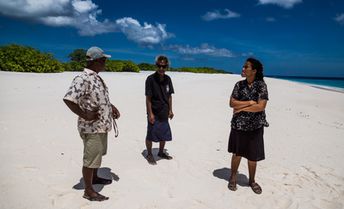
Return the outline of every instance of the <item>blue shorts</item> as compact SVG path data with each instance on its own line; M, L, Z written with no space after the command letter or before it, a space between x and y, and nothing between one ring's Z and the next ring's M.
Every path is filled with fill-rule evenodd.
M170 141L172 140L172 136L170 126L168 120L164 121L161 121L155 120L154 124L151 124L148 120L147 133L146 140L152 141L155 142L166 141Z

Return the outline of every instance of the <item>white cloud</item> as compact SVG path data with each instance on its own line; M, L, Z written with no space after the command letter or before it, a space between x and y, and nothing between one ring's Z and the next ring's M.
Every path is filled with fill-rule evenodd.
M259 4L275 4L282 7L286 9L288 9L292 8L295 4L300 3L303 1L301 0L258 0L259 2Z
M165 29L166 25L160 24L156 24L156 26L146 23L145 21L143 25L141 25L137 20L130 17L123 17L125 18L117 19L116 22L116 28L125 34L128 39L133 41L139 44L146 45L158 44L169 38L173 36L173 34L167 33Z
M172 50L184 55L204 55L216 57L235 57L235 56L230 50L223 48L217 48L206 43L205 43L198 47L191 47L188 45L184 46L178 45L170 45L164 48L166 50Z
M334 18L336 22L337 21L339 24L344 25L344 13L343 13L339 15L338 15Z
M115 24L109 22L106 18L103 22L97 21L97 15L101 14L101 10L90 0L10 0L12 1L4 0L0 0L0 13L7 16L28 19L40 22L46 25L58 27L65 26L74 27L78 29L80 35L87 36L91 36L115 31Z
M133 18L127 17L111 21L107 20L99 21L98 17L102 12L92 0L0 0L0 14L11 17L26 19L39 22L49 26L60 27L66 26L76 28L81 36L92 36L105 33L114 32L121 32L125 34L128 39L137 43L144 45L151 45L160 43L166 39L174 36L165 30L166 25L158 24L156 26L146 23L141 26L139 22Z
M74 18L66 16L59 16L55 17L51 16L46 17L39 18L37 19L47 25L54 26L66 26L66 25L70 26L74 24L75 22Z
M227 9L226 8L224 14L221 14L221 12L217 10L211 11L213 12L207 12L204 16L203 14L202 19L206 21L210 21L218 19L224 19L235 18L240 17L240 14L234 12Z
M96 5L91 1L87 0L88 1L73 1L72 4L75 10L80 13L87 13L91 11L95 10L99 7Z
M8 16L15 17L30 17L32 18L40 16L44 16L50 14L66 14L71 12L71 7L70 0L10 0L12 1L4 0L0 0L0 13Z

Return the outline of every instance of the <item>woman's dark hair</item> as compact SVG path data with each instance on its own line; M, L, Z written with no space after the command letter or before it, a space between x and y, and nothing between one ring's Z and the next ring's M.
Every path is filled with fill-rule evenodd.
M263 68L263 67L262 63L258 60L254 58L249 58L245 61L247 62L250 62L252 64L252 68L256 70L257 71L256 73L255 80L259 80L264 81Z

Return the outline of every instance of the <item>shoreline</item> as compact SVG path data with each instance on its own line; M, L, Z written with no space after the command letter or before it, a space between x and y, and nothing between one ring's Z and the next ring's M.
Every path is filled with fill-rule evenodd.
M344 93L344 88L337 87L333 86L323 85L319 85L311 83L305 82L300 81L290 80L286 78L282 78L267 76L263 78L275 79L287 81L300 84L304 84L304 85L323 90L335 92L340 93ZM67 71L55 73L45 73L29 72L25 72L5 71L0 71L0 73L7 74L13 74L34 75L52 75L56 74L57 75L65 73L80 73L83 71ZM198 75L229 75L240 76L240 74L233 74L227 73L229 74L217 73L201 73L189 72L169 71L165 72L168 73L188 73ZM138 74L146 72L150 72L152 73L156 71L150 71L130 72L114 72L105 71L100 73L122 73L127 74L125 73L134 74Z
M344 93L344 88L334 86L324 85L320 85L308 82L299 81L286 79L282 78L272 77L265 77L268 78L276 79L280 80L287 81L291 82L308 86L319 89L324 90L335 92L342 93Z
M315 85L309 85L312 87L324 90L335 92L342 93L344 94L344 89L340 88L331 87L327 86Z

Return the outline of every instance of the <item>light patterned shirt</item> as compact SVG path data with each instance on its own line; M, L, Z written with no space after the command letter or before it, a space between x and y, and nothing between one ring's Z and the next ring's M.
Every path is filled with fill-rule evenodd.
M64 98L66 100L76 103L83 111L87 110L92 111L98 110L100 116L98 120L91 121L87 121L79 116L78 121L78 131L81 133L105 133L111 131L112 125L112 108L109 97L108 89L101 77L95 72L89 69L85 68L82 74L75 77Z

